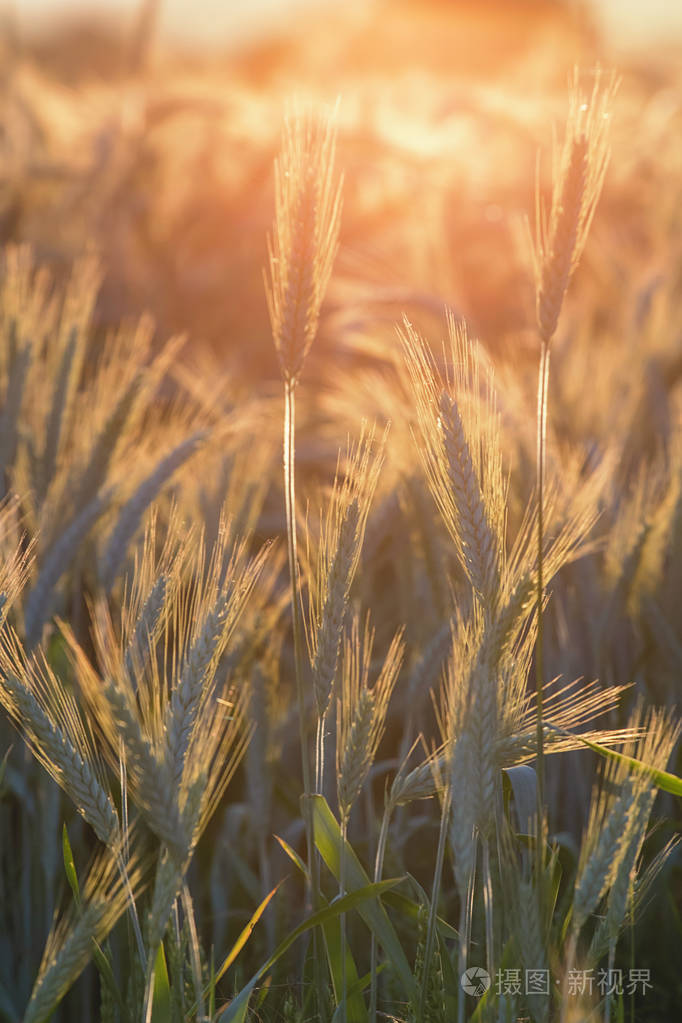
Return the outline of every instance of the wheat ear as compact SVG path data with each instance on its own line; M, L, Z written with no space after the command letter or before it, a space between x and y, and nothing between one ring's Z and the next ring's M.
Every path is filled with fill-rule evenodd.
M175 858L183 861L187 853L188 837L179 813L169 770L165 762L158 758L150 742L143 734L136 716L130 708L127 696L112 680L104 684L102 694L108 706L114 732L123 743L127 768L133 782L137 802L151 828L168 846Z
M275 163L275 187L276 215L273 235L268 239L269 255L269 273L266 277L266 292L274 342L285 382L296 382L299 378L306 356L315 337L321 304L326 290L337 249L341 207L341 183L334 170L336 133L329 116L299 113L288 115L285 120L281 152Z
M49 615L55 589L62 575L92 528L106 510L114 488L107 488L98 494L87 504L81 510L48 551L39 574L26 600L24 615L26 642L29 649L39 641L42 629Z
M195 453L206 436L205 431L199 431L176 446L171 452L161 459L152 472L139 485L120 510L116 523L109 537L100 564L100 576L106 589L110 590L115 580L116 573L125 557L129 545L137 530L143 514L168 479Z
M353 500L346 510L339 532L337 547L333 557L327 583L327 593L317 634L317 648L313 663L313 683L319 718L323 717L330 703L344 624L353 572L359 525L359 510L357 500Z
M44 499L56 471L60 446L60 438L69 419L70 403L69 398L78 382L74 379L80 370L76 356L81 346L78 327L72 326L60 360L49 413L46 420L44 445L40 465L40 483L39 494Z
M144 667L150 655L154 639L165 609L169 588L169 577L164 574L160 574L154 583L140 611L133 633L128 642L124 653L123 660L125 671L131 686L135 688L137 679L144 672Z
M78 751L60 727L51 718L31 690L24 685L12 674L8 674L0 683L0 699L13 720L25 736L35 756L74 803L78 811L93 829L100 840L109 846L119 832L119 821L114 805L95 768L85 755Z
M458 512L459 538L463 565L472 585L483 601L494 602L499 580L499 571L496 541L488 520L480 487L474 469L469 448L456 404L446 393L442 392L439 405L441 427L449 478Z
M173 782L177 788L181 784L186 757L204 693L204 686L210 666L215 657L228 619L229 602L222 594L205 617L200 631L190 649L178 683L173 689L167 715L167 741L169 762Z
M555 332L568 283L579 261L601 191L609 157L608 138L609 121L616 85L613 76L602 89L600 72L596 73L592 94L588 99L581 92L577 69L571 78L569 113L562 151L555 150L552 198L549 213L542 205L538 196L536 208L537 229L535 253L537 322L543 344L549 344Z

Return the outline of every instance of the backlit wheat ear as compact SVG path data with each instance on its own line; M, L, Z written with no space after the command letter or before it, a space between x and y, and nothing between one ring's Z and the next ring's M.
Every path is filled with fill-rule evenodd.
M313 662L313 677L314 691L319 717L325 714L330 702L352 578L353 555L357 544L359 510L355 498L346 510L340 526L336 548L328 575L326 596L316 637L316 651Z
M609 890L612 915L611 922L616 930L620 926L627 902L631 873L638 857L655 795L651 772L665 770L680 731L680 726L663 713L653 710L644 715L640 704L630 718L630 728L640 736L625 747L626 756L635 758L649 769L629 772L628 763L610 766L603 788L593 796L590 818L583 842L574 898L574 929L578 930Z
M27 658L16 634L5 625L0 641L0 700L15 725L23 734L35 757L72 800L77 810L90 825L103 843L112 844L119 832L119 820L107 783L103 764L97 753L88 725L84 722L72 696L43 658Z
M125 647L124 656L124 662L125 670L131 685L135 686L138 675L142 674L153 649L155 636L160 625L170 590L170 579L164 574L160 574L143 604L136 622L134 630Z
M489 610L495 606L504 565L504 524L507 487L502 472L499 418L491 378L481 350L469 340L464 329L449 317L449 344L445 355L449 363L446 374L440 372L427 345L406 319L399 334L403 347L409 387L413 394L417 410L419 450L431 492L457 549L463 568L482 604Z
M125 910L128 899L139 894L143 883L143 874L138 856L134 855L125 880L121 876L117 867L121 857L122 844L113 854L108 851L97 858L90 870L84 884L82 905L78 907L73 904L63 917L55 924L46 944L41 965L24 1018L24 1023L44 1023L91 959L95 945L105 939Z
M289 113L285 120L281 152L275 163L275 186L276 214L273 235L269 239L269 272L266 276L266 292L274 342L285 382L296 384L316 332L320 309L338 246L341 204L341 182L334 169L336 130L327 114Z
M342 683L337 715L337 791L341 818L346 821L368 775L382 737L389 700L402 662L403 646L401 635L396 635L391 643L375 686L369 687L369 671L374 637L368 621L361 637L359 623L356 616L344 650Z
M408 804L413 801L431 798L443 789L445 782L443 771L445 765L450 763L450 752L441 747L431 751L424 761L411 770L407 770L408 759L403 760L393 782L389 795L388 802L391 807L395 807Z
M549 212L542 206L539 196L536 201L536 239L534 256L536 280L536 305L538 326L543 343L548 345L555 332L566 289L582 253L601 190L609 157L608 140L609 119L616 86L615 78L611 77L604 86L597 71L591 96L587 98L581 93L577 71L571 81L569 113L563 147L554 151L552 196Z
M64 572L97 521L106 511L115 488L110 487L101 491L80 510L61 535L57 538L45 557L38 576L26 599L24 616L26 641L28 647L32 647L39 641L42 630L49 616L56 586Z
M479 810L477 779L478 775L477 751L474 738L470 730L464 729L456 739L452 753L450 779L452 794L452 810L450 832L450 842L454 855L454 871L461 899L465 899L475 860L476 842L476 832Z
M114 682L110 681L105 683L102 694L107 711L110 742L120 740L124 752L129 783L135 794L135 800L151 828L179 860L185 859L188 837L179 813L169 768L143 730L135 710L131 705L128 693Z
M442 392L439 405L441 427L450 483L459 513L459 530L462 560L473 587L482 598L489 598L496 592L499 579L497 545L488 521L480 488L474 470L470 452L456 404L446 393Z
M222 543L217 545L203 585L185 607L180 604L177 625L178 636L187 643L165 712L166 743L169 768L176 786L187 783L186 764L192 742L201 734L202 707L215 697L215 678L218 662L232 635L268 557L269 547L265 546L256 557L247 562L245 544L236 544L228 559L224 547L230 534L226 524L221 525Z
M606 920L610 941L615 944L625 918L636 874L636 869L657 792L649 775L645 774L637 776L637 787L626 825L619 839L619 849L622 854L616 856L618 867L614 874L609 896ZM643 735L629 751L653 770L665 771L680 732L680 726L663 712L653 709L643 716L639 707L629 722L632 728L642 725Z
M318 549L311 569L310 602L307 624L307 635L312 664L314 692L319 718L325 714L330 702L351 586L357 570L369 511L383 461L385 436L376 444L373 429L366 429L364 424L360 439L348 449L344 474L338 467L333 487L321 522Z
M117 521L107 540L105 549L101 559L99 571L104 587L110 592L129 545L137 530L143 515L162 487L188 459L192 457L206 437L206 431L198 431L174 447L168 454L161 458L152 471L138 486L119 511Z

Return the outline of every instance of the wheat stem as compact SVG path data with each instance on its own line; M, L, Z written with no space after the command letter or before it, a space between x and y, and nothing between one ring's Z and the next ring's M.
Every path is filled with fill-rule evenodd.
M439 836L433 882L431 902L429 912L424 953L422 979L419 1006L419 1020L425 1020L425 1015L432 955L435 942L437 913L445 851L452 797L452 787L449 783L444 790Z
M196 1017L198 1023L206 1023L207 1019L204 1000L203 985L198 937L192 899L187 882L183 881L181 896L183 907L189 930L190 939L189 943L191 964L197 1003Z
M306 837L309 897L315 910L318 905L319 883L314 852L311 791L310 763L308 748L308 735L303 678L303 631L301 610L299 600L299 582L295 505L295 380L285 379L284 387L285 397L284 436L283 451L287 542L291 595L296 686L303 784L303 813ZM313 933L315 973L319 1009L322 1004L322 986L319 956L317 954L317 930Z
M537 435L537 580L536 602L537 624L536 655L536 689L537 707L536 730L537 760L537 810L538 816L536 838L536 880L539 903L540 919L543 918L541 879L544 871L543 825L545 784L544 769L543 690L544 682L544 581L543 577L544 535L544 489L548 382L550 354L549 344L543 341L541 351L538 384Z
M473 911L473 905L475 886L477 842L475 835L472 840L473 842L472 859L469 870L466 887L466 894L460 908L459 972L460 978L467 969L468 949L470 943ZM466 994L462 989L458 998L458 1023L464 1023L464 1017L466 1001Z
M381 824L375 861L374 878L375 884L381 880L383 873L383 867L390 822L394 804L389 798L386 803ZM370 1008L369 1017L370 1023L376 1023L377 1009L377 944L374 932L372 932L371 941L371 957Z
M342 970L341 996L342 1014L342 1023L347 1023L347 1006L346 1002L347 994L346 949L346 913L341 913L340 918L341 956ZM341 825L342 839L340 857L340 867L339 896L343 897L346 893L346 847L348 823L348 814L342 817Z
M493 916L493 891L490 858L490 847L487 837L482 837L482 868L485 920L486 942L486 957L487 969L490 976L494 977L494 939Z

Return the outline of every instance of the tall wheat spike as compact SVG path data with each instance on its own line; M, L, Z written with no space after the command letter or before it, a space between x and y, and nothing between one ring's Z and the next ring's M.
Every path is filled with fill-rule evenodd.
M539 200L539 188L536 194L536 240L534 254L536 286L536 312L541 344L537 398L537 449L536 472L537 506L537 570L536 609L538 628L536 651L536 690L537 712L536 732L538 788L538 835L542 834L542 820L545 810L543 702L544 670L544 505L546 433L550 354L550 343L555 332L568 283L580 258L601 190L608 160L607 132L615 85L614 77L602 90L600 72L596 72L592 96L585 102L580 90L578 74L575 70L571 83L568 120L562 153L555 148L552 199L549 215ZM539 879L543 873L544 848L539 840L536 844L536 874Z
M542 204L538 190L536 202L536 237L534 250L536 281L536 302L538 326L543 344L548 345L555 333L565 294L571 277L579 262L600 195L609 159L608 135L611 111L617 84L613 75L603 85L600 70L595 73L592 94L588 97L582 92L577 68L570 79L569 109L563 146L554 145L552 194L549 210Z
M342 819L347 820L373 763L384 729L389 700L402 663L403 651L402 637L400 633L393 638L375 685L369 686L370 663L374 637L368 618L362 631L355 616L344 649L342 683L338 698L337 725L337 788L339 805Z
M83 719L73 697L56 676L43 656L27 657L16 633L6 624L0 636L0 700L15 725L22 733L36 758L70 798L78 811L90 825L102 842L111 845L119 835L119 817L110 793L103 764L96 750L96 746L87 721Z
M295 391L306 356L315 337L320 310L337 250L341 207L341 186L334 167L336 134L329 116L298 113L288 115L285 121L281 152L275 164L275 223L273 235L268 239L269 268L265 275L265 287L273 337L284 384L283 459L286 520L297 701L310 895L317 902L317 872L314 861L312 817L308 797L312 790L303 672L303 630L299 590L299 568L297 544L295 474ZM319 961L315 955L315 984L318 1008L321 1013L324 997Z
M432 494L456 547L464 570L482 605L490 611L498 599L499 584L504 568L504 511L507 489L502 473L499 422L491 378L481 350L470 341L463 327L448 317L447 374L444 378L425 342L406 319L399 333L403 348L409 388L416 404L419 438L418 447Z
M341 208L341 182L334 169L336 134L329 117L308 112L289 112L285 119L280 156L275 160L275 228L269 239L269 270L265 280L273 337L285 382L297 382L316 333L320 310L337 250Z
M386 435L376 443L374 430L363 425L360 438L347 449L344 470L338 465L331 493L321 517L319 538L314 556L307 552L308 572L310 577L308 614L305 623L313 677L313 684L319 719L324 716L330 703L350 591L358 567L368 515L383 461Z

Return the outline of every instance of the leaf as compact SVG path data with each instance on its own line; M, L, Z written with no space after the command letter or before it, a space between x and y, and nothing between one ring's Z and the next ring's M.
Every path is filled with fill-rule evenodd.
M214 986L221 979L227 970L232 964L250 937L256 924L262 915L271 900L284 882L283 879L270 891L257 908L240 934L237 940L223 962L220 968L215 975Z
M362 906L358 911L383 948L390 965L400 977L406 996L410 998L417 998L417 987L407 959L388 916L382 905L378 901ZM339 826L324 798L319 795L312 795L312 807L314 842L324 861L336 879L340 879L341 850L344 842ZM370 884L369 879L350 844L345 840L345 887L351 890L367 889Z
M346 970L346 1023L367 1023L368 1015L366 1006L360 990L356 965L347 943L342 952L340 928L338 922L332 921L323 926L328 959L337 1009L343 1009L343 961L342 956L345 952Z
M72 891L76 905L80 908L81 902L80 891L74 859L69 839L66 823L64 823L62 833L62 848L65 871L69 885Z
M162 941L158 948L155 965L154 990L152 1008L151 1023L171 1023L171 1002L170 987L165 955Z
M93 960L100 973L102 980L107 986L112 995L116 1001L122 1014L123 1019L127 1018L127 1013L126 1006L114 974L110 958L110 952L105 952L93 938L92 944L93 946Z
M399 892L392 891L387 893L384 898L384 902L401 913L416 925L419 913L419 907L418 903ZM442 937L454 940L459 940L459 934L456 929L441 917L436 917L436 925L438 930Z
M363 977L356 980L353 985L348 985L346 1005L349 1005L351 999L361 994L371 983L371 973L367 973ZM332 1023L343 1023L344 1017L344 1007L343 1002L338 1004L332 1017ZM379 966L377 970L377 974L383 971L386 965L385 963ZM368 1014L365 1007L363 1019L368 1019ZM349 1012L346 1019L350 1020L351 1017Z
M259 974L256 974L242 991L232 1000L218 1019L218 1023L243 1023L245 1020L249 1001L254 988L259 978Z
M512 796L519 832L524 835L533 834L533 823L537 818L537 777L535 769L527 765L518 765L508 768L502 768L503 782L505 793L505 806L507 806Z
M682 797L682 778L665 771L656 770L635 758L625 755L586 738L578 733L574 733L546 722L546 726L562 734L575 738L605 758L627 765L634 771L647 774L658 788L671 794Z
M323 926L330 921L337 920L340 915L360 906L365 902L371 902L386 891L400 883L402 879L391 879L372 884L349 893L313 914L292 931L280 944L273 954L259 969L246 986L226 1007L218 1019L217 1023L242 1023L245 1019L250 997L256 984L295 942L301 935L318 926Z
M306 865L297 852L283 839L275 834L275 838L285 853L296 866L306 879L308 878L308 870Z

